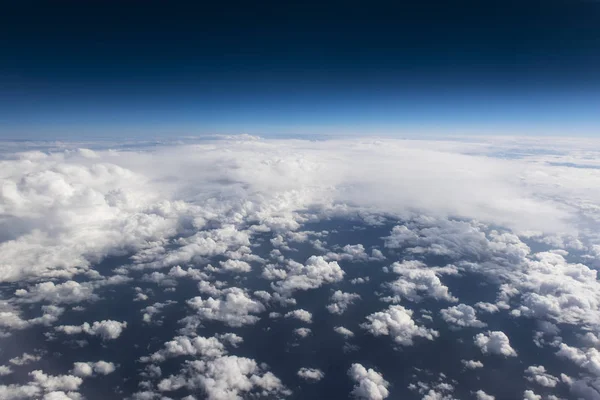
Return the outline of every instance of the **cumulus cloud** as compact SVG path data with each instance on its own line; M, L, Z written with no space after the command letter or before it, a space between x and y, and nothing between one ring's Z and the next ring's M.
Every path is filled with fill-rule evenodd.
M495 400L495 396L490 395L485 392L482 390L477 390L479 391L475 392L476 398L478 400Z
M358 399L373 400L381 400L387 398L389 395L389 383L384 379L382 375L371 368L367 369L362 365L358 363L354 363L348 371L348 375L355 383L354 387L351 393L352 396Z
M490 331L486 333L480 333L475 336L474 341L484 354L496 354L508 357L513 357L518 356L516 352L510 345L509 338L501 331Z
M289 392L277 377L257 364L254 360L242 357L230 356L224 356L211 360L196 360L188 362L179 375L173 375L161 381L158 385L158 389L163 392L174 391L184 387L190 390L202 390L209 400L220 400L234 398L250 395L272 397L286 396Z
M331 313L340 315L343 314L346 309L357 300L361 298L359 294L353 293L348 293L337 290L332 295L330 299L332 303L326 306L327 310Z
M471 369L483 368L484 364L480 361L476 360L461 360L462 363L466 368Z
M95 374L102 375L108 375L116 370L116 366L112 362L98 361L96 362L75 362L72 371L73 375L81 377L87 377L91 376Z
M187 301L187 304L196 311L196 316L201 320L211 320L220 321L231 327L237 327L256 323L260 318L254 314L262 313L266 310L263 304L249 297L241 288L232 287L223 290L221 298L215 299L211 297L205 300L200 297L195 297Z
M413 311L398 305L392 305L382 311L374 313L366 317L368 322L364 323L360 326L375 336L385 335L391 336L395 343L405 346L409 346L413 344L414 337L421 337L432 340L440 334L437 331L417 325L412 318Z
M481 328L487 325L481 321L477 320L476 312L474 308L465 304L459 304L459 305L450 307L446 309L442 309L440 313L443 319L448 323L454 326L461 327L472 327Z
M347 338L353 337L354 335L354 333L350 330L342 326L336 326L338 327L334 327L334 331L339 334Z
M285 314L284 316L287 318L294 318L309 324L312 323L312 314L309 312L303 309L296 309Z
M452 302L458 301L455 297L450 294L448 287L443 284L439 278L439 274L450 273L456 273L456 270L451 268L441 269L431 268L419 261L405 261L394 263L391 268L393 272L400 275L399 279L385 285L395 296L387 298L389 301L400 302L403 298L412 301L420 301L425 296L440 300L444 300Z
M315 382L319 381L325 377L325 375L321 370L312 368L304 368L304 367L299 370L298 369L297 375L301 378L307 381L311 382Z
M198 336L191 338L184 336L178 336L172 340L164 343L164 348L147 357L142 357L141 362L152 362L159 363L169 358L183 356L187 355L203 357L216 357L226 354L226 349L222 342L215 337L207 337ZM237 335L233 339L234 343L239 343Z
M289 295L295 291L300 290L306 290L318 288L324 284L337 282L342 280L345 274L336 261L327 262L322 256L311 256L303 265L292 260L288 261L286 269L276 269L269 266L265 267L266 274L262 273L268 277L272 276L279 281L272 284L274 290L284 295Z
M113 340L118 338L127 326L127 322L121 322L110 320L105 320L101 321L96 321L91 325L87 322L81 325L62 325L55 328L58 331L68 335L71 335L83 333L94 336L99 336L104 340Z
M526 378L529 382L534 382L542 386L547 387L553 388L558 384L559 380L555 377L547 373L544 366L530 366L525 370Z

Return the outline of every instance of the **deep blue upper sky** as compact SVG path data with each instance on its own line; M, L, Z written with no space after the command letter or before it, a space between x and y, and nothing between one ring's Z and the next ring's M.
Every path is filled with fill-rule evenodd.
M45 138L89 136L227 133L285 134L340 133L481 133L591 134L600 129L600 2L588 0L420 1L402 2L274 2L209 4L205 2L95 2L61 1L3 5L0 20L0 138Z

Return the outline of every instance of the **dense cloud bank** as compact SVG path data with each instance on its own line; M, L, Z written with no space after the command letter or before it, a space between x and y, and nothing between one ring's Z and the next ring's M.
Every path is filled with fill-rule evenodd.
M0 155L0 399L83 399L120 398L143 399L330 398L515 399L600 398L600 288L596 270L600 263L600 181L599 142L494 138L485 140L423 141L380 139L328 140L267 140L245 137L121 146L117 143L11 143Z

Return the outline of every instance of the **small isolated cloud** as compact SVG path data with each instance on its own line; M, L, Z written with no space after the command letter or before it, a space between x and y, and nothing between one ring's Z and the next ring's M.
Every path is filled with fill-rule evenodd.
M501 331L488 331L490 332L477 334L474 338L474 342L481 350L485 354L496 354L508 357L516 357L517 355L516 351L510 346L509 338Z
M334 327L334 331L339 334L345 337L345 338L349 338L354 336L354 333L350 330L342 326L337 326L339 327Z
M413 344L413 337L421 337L432 340L440 334L437 331L418 326L412 318L413 311L398 305L392 305L382 311L374 313L366 317L368 322L364 323L360 326L375 336L385 335L391 336L395 343L405 346L409 346Z
M381 374L372 369L367 369L362 365L358 363L354 363L348 371L349 377L353 380L355 384L351 394L354 397L358 399L371 400L383 400L389 396L389 382L386 381Z
M459 327L470 327L481 328L487 325L481 321L477 320L476 312L474 308L465 304L459 304L459 305L440 310L441 317L448 323L454 326Z
M294 333L299 336L299 337L304 338L310 335L312 332L310 328L306 328L304 327L302 328L298 328L294 330Z
M115 371L116 369L115 365L111 362L100 361L96 362L75 362L72 371L73 375L81 377L87 377L91 376L95 374L102 375L107 375Z
M357 300L361 298L361 296L355 293L348 293L338 290L333 293L330 299L332 303L326 306L327 310L331 313L340 315L344 313L348 307L352 304Z
M322 371L318 369L308 368L301 368L297 373L298 376L303 379L309 382L317 382L321 380L325 377L325 375Z
M280 280L272 284L274 290L283 295L291 295L294 291L301 290L306 290L318 288L324 284L338 282L342 280L345 274L336 261L327 262L322 256L312 256L303 264L293 261L288 261L287 268L274 271L272 267L266 266L263 275L276 277Z
M312 323L312 314L309 312L303 309L296 309L285 314L286 319L287 318L294 318L309 324Z
M483 368L484 364L480 361L476 360L461 360L462 364L468 369L472 369Z
M73 325L62 325L55 328L58 331L68 335L71 335L83 333L94 336L99 336L104 340L113 340L118 338L127 326L127 322L121 322L110 320L104 320L102 321L96 321L91 325L87 322L79 326Z

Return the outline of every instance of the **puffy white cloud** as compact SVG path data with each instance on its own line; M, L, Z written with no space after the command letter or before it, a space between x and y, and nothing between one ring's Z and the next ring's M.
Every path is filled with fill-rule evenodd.
M388 335L392 337L395 343L406 346L413 345L413 337L421 337L432 340L440 334L432 329L428 329L417 325L412 318L413 311L398 305L392 305L382 311L374 313L366 317L368 321L360 326L365 329L375 336Z
M147 357L142 357L141 362L152 362L159 363L169 358L187 355L202 357L217 357L225 354L226 350L223 344L215 337L205 338L207 337L198 336L191 338L184 336L177 336L172 340L165 343L164 348ZM235 338L233 342L237 342Z
M359 294L353 293L342 292L341 290L336 290L333 294L329 300L333 302L326 306L327 310L331 313L340 315L343 314L346 309L357 300L361 298Z
M254 360L246 358L233 356L224 356L211 360L196 360L188 362L180 375L173 375L161 381L158 385L159 391L173 391L184 387L190 390L203 390L209 400L220 400L241 398L245 395L252 395L274 397L286 396L289 392L277 377L257 364Z
M0 365L0 376L4 376L12 374L13 371L12 370L9 366L5 365Z
M29 364L30 363L39 361L42 357L39 355L34 355L26 353L23 353L20 357L11 358L9 361L11 364L20 366Z
M446 309L442 309L440 312L443 319L448 323L455 326L462 327L474 327L481 328L487 325L481 321L477 319L476 312L474 308L465 304L459 304L459 305L450 307Z
M286 269L281 271L277 277L279 281L271 284L274 290L284 295L289 295L295 291L300 290L306 290L318 288L324 284L341 281L345 274L336 261L328 262L321 256L312 256L303 264L290 260L287 264Z
M294 330L294 333L300 337L304 338L308 336L312 333L312 330L309 328L301 327L303 328L298 328Z
M293 318L297 319L306 323L312 323L312 314L309 312L303 309L296 309L285 314L286 319L287 318Z
M477 390L479 391L475 392L476 398L478 400L495 400L495 396L490 395L485 392L482 390Z
M47 301L53 303L78 303L84 301L93 300L97 298L93 292L93 287L90 285L80 284L74 281L68 281L57 285L53 282L47 282L39 283L32 287L28 290L24 289L20 289L15 292L15 295L25 302L34 302Z
M319 381L325 377L325 375L321 370L312 368L304 368L304 367L299 370L298 369L297 375L301 378L310 382L315 382Z
M261 313L266 310L263 304L249 297L242 289L233 287L222 290L222 298L216 299L210 297L205 300L200 297L195 297L187 301L187 304L196 311L196 316L201 320L213 320L220 321L231 327L237 327L255 323L260 319L255 314Z
M82 378L71 375L61 375L53 376L45 374L42 370L35 370L30 373L33 379L32 382L40 386L44 390L49 392L54 391L76 391L83 382Z
M62 325L55 328L58 331L70 335L85 333L94 336L99 336L104 340L113 340L118 338L127 326L127 322L120 322L112 320L105 320L101 321L96 321L91 325L87 322L79 326L75 325Z
M230 259L224 262L220 262L221 267L220 271L226 272L243 273L250 272L252 268L248 262L237 260Z
M382 375L371 368L367 369L362 365L358 363L354 363L348 371L348 375L355 383L351 395L358 399L373 400L381 400L387 398L389 395L389 383L384 379Z
M445 273L455 273L456 271L452 269L439 269L427 267L424 263L417 261L404 261L393 263L392 268L393 272L400 275L399 279L385 285L395 295L386 299L395 302L400 302L402 298L412 301L420 301L424 295L436 299L453 302L458 300L449 292L449 288L442 283L438 275Z
M75 362L72 371L73 375L81 377L86 377L91 376L95 374L104 375L108 375L116 370L116 366L111 362L101 361L95 362Z
M600 351L593 347L582 350L575 347L572 347L564 343L561 343L557 352L557 356L568 359L575 363L577 365L587 370L596 377L600 377Z
M480 361L476 360L461 360L462 363L466 368L471 369L483 368L484 364Z
M334 330L335 332L347 338L355 336L354 335L354 333L350 330L342 326L338 326L334 328Z
M542 396L540 395L535 394L533 391L529 390L525 390L523 394L523 400L542 400Z
M555 377L547 373L544 366L530 366L525 370L526 378L531 382L535 382L540 385L546 387L554 387L558 384L559 380Z
M513 357L518 356L516 352L510 345L509 338L501 331L490 331L486 333L480 333L475 336L474 339L475 344L480 348L483 353L497 354L509 357Z

